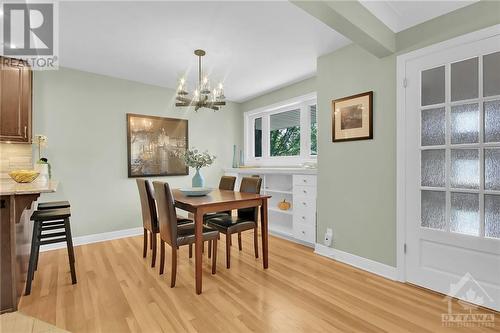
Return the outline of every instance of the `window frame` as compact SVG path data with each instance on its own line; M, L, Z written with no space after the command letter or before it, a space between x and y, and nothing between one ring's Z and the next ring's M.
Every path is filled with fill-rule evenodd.
M297 97L253 110L244 113L244 138L245 164L259 166L282 166L299 165L308 162L315 162L318 155L311 155L311 131L310 106L316 105L316 113L318 109L316 92ZM270 156L270 116L276 114L296 110L300 109L300 155L294 156ZM255 157L255 136L254 132L255 126L255 120L262 117L262 157Z

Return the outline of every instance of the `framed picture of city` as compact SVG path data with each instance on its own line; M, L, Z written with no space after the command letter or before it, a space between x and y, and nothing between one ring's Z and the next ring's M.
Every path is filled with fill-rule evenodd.
M332 101L332 141L335 142L359 140L373 139L373 91L363 93L346 97Z
M128 177L168 176L181 175L188 175L188 168L183 161L182 156L188 147L188 121L184 119L167 118L163 117L134 114L127 114L127 140L128 162Z

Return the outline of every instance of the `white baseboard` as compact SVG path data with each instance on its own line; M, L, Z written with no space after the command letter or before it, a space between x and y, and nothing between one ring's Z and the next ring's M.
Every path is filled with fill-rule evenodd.
M378 275L392 280L398 280L397 268L381 263L365 258L326 246L321 244L315 244L315 253L355 267Z
M138 228L133 228L115 231L96 234L81 236L73 238L73 245L75 246L94 243L116 239L129 237L133 236L142 235L144 228L142 227L136 227ZM44 245L39 248L41 252L53 250L57 249L66 248L66 243L62 242L64 243L59 243Z

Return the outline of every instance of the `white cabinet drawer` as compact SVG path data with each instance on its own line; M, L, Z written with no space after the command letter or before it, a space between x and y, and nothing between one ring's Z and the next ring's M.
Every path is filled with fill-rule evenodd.
M315 237L316 239L315 230L315 226L313 225L309 225L301 223L294 223L293 227L294 235L295 238L309 243L315 243Z
M300 209L296 209L294 212L293 221L294 225L296 223L301 223L309 225L315 226L316 222L316 216L315 211Z
M293 201L293 205L294 209L304 210L304 209L316 212L316 199L314 196L313 198L309 197L294 197Z
M294 186L301 185L312 186L316 187L316 181L317 179L315 175L293 175L293 184Z
M297 185L293 187L293 193L294 197L307 197L316 198L316 187L312 186Z

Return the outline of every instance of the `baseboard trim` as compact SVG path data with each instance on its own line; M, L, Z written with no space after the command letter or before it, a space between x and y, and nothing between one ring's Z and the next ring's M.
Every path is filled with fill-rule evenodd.
M372 273L386 278L392 280L398 280L397 268L381 263L365 258L320 244L315 244L315 253L355 267Z
M136 227L138 228L133 228L121 230L88 235L76 237L73 238L73 245L75 246L94 243L123 238L140 235L144 234L143 233L143 227ZM55 243L41 246L40 251L42 252L64 248L66 248L66 243Z

